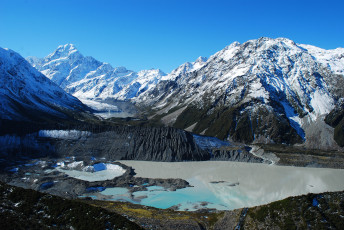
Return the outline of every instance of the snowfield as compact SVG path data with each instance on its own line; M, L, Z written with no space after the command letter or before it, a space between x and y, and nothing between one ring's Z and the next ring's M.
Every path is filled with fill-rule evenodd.
M77 140L81 138L90 136L92 133L87 131L71 130L40 130L38 133L39 138L40 137L51 138L61 139L72 140Z

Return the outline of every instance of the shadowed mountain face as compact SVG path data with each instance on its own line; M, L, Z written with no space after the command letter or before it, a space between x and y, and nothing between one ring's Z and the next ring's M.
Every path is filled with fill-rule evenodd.
M89 111L89 108L83 104L76 98L70 95L35 69L23 58L12 50L0 48L0 119L19 121L42 121L50 119L71 119L73 115L85 111Z

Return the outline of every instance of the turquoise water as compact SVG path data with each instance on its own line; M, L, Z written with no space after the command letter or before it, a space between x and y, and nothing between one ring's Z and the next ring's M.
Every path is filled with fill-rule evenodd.
M126 188L118 187L114 187L116 188L106 188L104 191L100 192L104 195L120 196L121 195L126 194L128 193L128 189Z
M149 191L142 191L133 193L134 197L146 196L146 198L140 200L140 204L164 209L169 208L173 206L178 206L178 210L195 210L203 208L215 208L219 210L226 210L231 208L233 202L231 202L232 198L240 200L244 200L248 198L240 195L236 193L236 188L227 186L224 184L215 184L207 183L194 179L189 180L190 184L195 187L190 187L179 189L175 191L171 191L159 189L153 189L149 188ZM231 196L231 199L224 199L223 193L235 195L235 198ZM221 189L226 191L218 193L215 191L221 191Z
M163 191L166 189L164 187L158 186L148 186L150 187L146 187L148 191Z
M179 210L190 210L188 211L197 210L203 208L214 208L220 210L227 210L233 208L231 204L236 205L236 200L242 201L248 198L241 195L237 192L235 187L228 186L227 184L214 184L202 182L196 179L192 179L188 182L195 187L189 187L173 191L167 190L159 186L151 186L147 187L147 191L142 191L134 192L131 197L127 188L108 188L100 194L112 196L109 200L126 201L143 205L164 209L175 206ZM222 194L225 194L235 196L228 199L224 199L227 197Z
M139 203L137 202L131 198L130 194L127 188L117 187L113 188L107 188L103 191L99 193L103 195L111 196L112 197L107 200L116 201L125 201L133 203Z

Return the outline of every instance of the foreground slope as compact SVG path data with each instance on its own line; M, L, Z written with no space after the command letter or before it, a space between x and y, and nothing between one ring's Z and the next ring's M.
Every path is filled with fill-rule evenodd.
M78 113L89 110L89 109L76 98L70 95L35 69L22 57L17 53L11 50L0 48L0 117L1 119L17 121L40 121L50 119L67 119L71 118L73 113Z
M0 182L0 205L1 211L0 226L4 229L33 228L48 229L68 229L72 227L78 229L119 229L138 229L142 228L149 229L235 229L296 229L341 229L344 223L343 217L344 213L343 192L335 192L319 194L311 194L289 198L269 204L250 208L230 211L218 211L180 212L169 209L159 209L121 202L115 202L91 200L86 200L82 202L64 199L51 195L7 185ZM131 222L122 216L130 218Z
M196 62L190 68L187 64L180 67L161 79L157 85L133 100L145 108L149 107L156 119L166 124L198 133L236 141L242 141L248 143L256 142L292 144L306 142L307 147L331 148L337 144L332 139L333 129L324 123L324 118L335 106L340 98L344 97L343 83L344 49L324 50L311 46L297 44L286 38L261 38L240 44L236 42L213 55L209 59ZM320 136L313 136L316 132Z
M0 201L0 228L3 229L141 229L140 226L117 214L106 210L102 208L95 207L81 202L64 199L59 197L42 193L36 191L19 188L0 183L0 190L1 194Z

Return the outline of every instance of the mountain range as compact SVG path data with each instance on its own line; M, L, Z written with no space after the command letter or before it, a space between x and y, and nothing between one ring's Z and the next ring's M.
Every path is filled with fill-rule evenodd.
M44 58L28 57L27 60L37 69L62 88L67 92L79 98L88 99L103 99L110 98L124 100L136 97L157 84L161 77L167 75L158 69L146 70L136 72L128 70L124 67L118 67L114 68L110 64L98 61L92 57L85 57L77 50L73 44L60 45L52 54Z
M128 101L134 104L150 119L168 126L172 126L193 132L236 142L255 143L273 143L302 144L307 147L332 149L338 147L333 137L334 129L329 124L336 127L325 117L333 111L341 111L341 99L344 95L344 49L325 50L311 45L298 44L287 38L262 38L248 41L242 44L235 42L208 58L200 57L194 62L185 63L166 75L160 70L145 70L137 73L122 67L115 68L108 64L100 62L91 57L85 57L71 44L60 46L52 53L44 58L27 57L30 64L69 93L82 100L100 101L111 100Z

